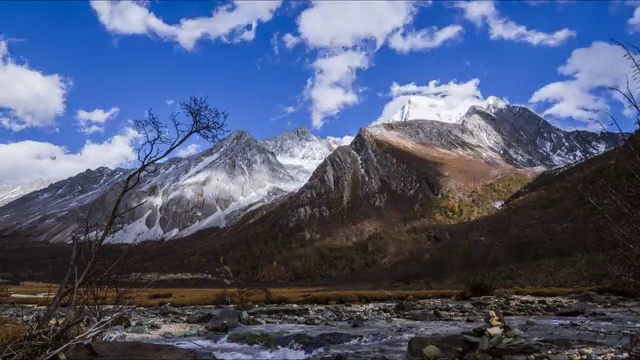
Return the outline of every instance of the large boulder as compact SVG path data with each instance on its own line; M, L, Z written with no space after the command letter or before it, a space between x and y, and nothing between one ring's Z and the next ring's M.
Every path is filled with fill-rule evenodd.
M231 329L237 327L239 322L241 318L241 312L236 310L230 309L218 309L210 315L212 315L209 321L205 324L205 329L209 331L216 332L227 333Z
M190 324L196 324L207 323L213 316L213 314L209 312L197 312L192 314L187 317L186 322Z

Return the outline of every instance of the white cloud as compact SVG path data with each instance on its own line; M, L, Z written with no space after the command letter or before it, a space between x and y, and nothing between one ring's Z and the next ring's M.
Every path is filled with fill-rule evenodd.
M376 51L386 44L398 52L406 53L410 51L436 48L448 40L457 38L461 31L461 27L454 25L441 29L431 28L409 32L405 28L413 21L418 9L418 3L410 1L383 1L367 2L344 0L346 1L315 1L297 17L298 35L286 34L283 40L288 49L301 42L318 53L316 60L311 65L315 75L307 82L304 94L311 103L312 122L314 128L322 127L326 117L335 116L345 107L359 103L359 90L355 84L357 72L367 69L371 64L371 58ZM421 2L421 5L427 5L431 2Z
M335 115L345 106L356 104L359 100L356 92L353 87L357 70L366 69L370 63L367 54L362 51L344 51L336 54L331 54L317 59L312 65L315 71L314 78L308 82L305 94L313 103L312 116L312 124L314 128L318 128L322 126L325 117Z
M191 144L189 145L181 148L176 151L176 155L179 157L187 157L198 153L200 149L200 145L196 144Z
M300 42L300 38L296 37L289 33L288 33L284 35L282 39L284 43L286 48L290 49L294 47Z
M493 2L494 1L459 1L455 6L463 10L465 18L473 23L477 26L487 25L489 30L490 38L495 40L499 39L520 42L525 42L535 46L547 46L552 47L559 46L567 40L576 36L576 32L566 28L551 33L547 33L529 29L525 25L520 25L504 16L500 15Z
M437 48L441 46L447 41L457 39L461 36L464 31L461 25L450 25L440 29L434 27L416 32L405 32L404 30L398 31L391 36L389 40L389 47L390 47L400 53L407 53L411 51Z
M297 20L299 33L302 40L311 47L319 48L336 47L349 48L361 44L366 40L374 40L376 47L381 47L388 35L411 21L415 12L414 4L408 1L377 1L364 3L360 1L344 0L346 1L314 1L312 6L301 13Z
M8 42L0 40L0 85L0 121L0 125L13 131L18 131L32 127L54 127L56 117L61 116L65 111L66 94L70 83L60 75L56 74L47 75L31 68L26 64L18 64L10 56L8 49Z
M89 141L77 152L69 152L64 147L49 143L29 140L5 144L0 144L0 178L4 183L15 184L29 183L41 179L49 179L53 181L59 181L89 169L93 169L103 166L114 168L125 165L137 159L137 155L132 146L139 134L131 129L127 129L123 134L115 136L103 143L93 143Z
M288 116L293 113L299 110L301 106L298 105L294 106L287 106L281 107L281 113L278 115L271 118L270 121L275 121Z
M636 2L632 4L636 6L632 16L627 22L629 28L632 33L640 32L640 2Z
M86 134L90 134L96 132L104 132L104 125L106 121L115 118L119 112L119 107L114 107L107 111L97 108L91 111L86 111L81 109L77 111L76 118L78 121L78 131Z
M485 106L486 102L479 89L480 80L476 78L465 82L459 82L453 81L441 84L438 80L432 80L422 87L413 83L401 85L394 82L391 87L389 95L393 98L390 102L386 104L379 118L374 124L395 121L403 106L411 102L413 116L417 116L425 120L436 120L446 122L457 122L468 110L472 105Z
M585 123L586 128L593 128L593 119L599 116L598 112L607 111L610 107L611 93L607 90L611 87L625 88L627 79L631 69L628 61L624 57L625 52L622 48L613 44L601 42L594 42L590 47L575 49L567 60L565 64L558 68L558 73L569 79L548 84L535 92L530 99L530 103L541 103L552 104L542 114L562 118L572 118ZM613 97L617 100L623 100L618 97Z
M175 101L173 100L166 100L166 102L165 102L167 106L171 106L175 104Z
M176 42L188 50L192 50L199 39L221 40L225 42L253 41L258 23L269 22L282 2L262 0L258 1L237 1L216 8L210 17L184 18L180 20L179 24L171 25L166 23L151 12L142 4L130 1L106 1L92 0L91 5L99 19L108 31L115 34L132 35L144 35L155 36L163 40Z

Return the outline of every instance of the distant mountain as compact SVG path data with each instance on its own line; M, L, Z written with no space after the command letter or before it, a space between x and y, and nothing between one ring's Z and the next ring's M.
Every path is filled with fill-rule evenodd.
M355 138L319 138L304 128L289 131L269 139L258 141L245 131L237 131L203 152L184 158L172 158L158 165L157 171L144 176L135 191L125 199L125 207L136 208L119 221L119 230L110 241L119 242L181 238L205 229L225 227L235 224L250 211L250 219L271 209L279 214L279 223L306 225L308 221L335 221L336 217L352 217L352 221L371 210L371 221L375 223L380 211L403 213L451 189L470 187L525 169L541 169L565 165L588 158L618 145L625 135L562 130L553 126L526 108L510 105L492 96L481 106L472 106L457 121L411 120L422 115L414 99L406 104L392 122L364 127ZM13 200L0 208L0 235L54 242L66 242L89 212L94 222L103 219L128 170L100 168L88 171ZM288 210L261 207L276 200ZM310 226L305 237L320 235ZM346 208L354 213L342 214Z
M276 137L259 142L245 131L237 131L202 153L183 158L173 158L159 165L156 172L145 175L133 194L126 198L126 205L132 207L144 203L127 215L120 224L122 228L113 237L113 242L127 242L185 236L203 228L224 226L235 222L245 211L256 208L300 187L307 181L315 167L339 145L341 140L317 138L304 128L283 133ZM56 242L66 241L90 209L94 219L104 218L117 186L123 180L128 170L99 168L82 173L20 198L0 208L0 233L23 236L36 240Z
M46 187L53 182L41 179L31 183L25 184L0 184L0 207L18 198L34 191L36 191Z
M465 113L451 112L451 116L438 119L425 118L432 112L433 100L418 96L410 96L405 104L394 114L387 119L381 119L377 123L394 123L415 120L432 120L432 127L451 140L433 139L439 143L447 142L470 145L489 155L496 155L515 165L525 167L543 166L550 167L566 165L594 156L619 145L626 136L618 133L603 132L599 133L584 131L565 131L554 126L530 110L524 107L511 105L496 97L490 96L479 105L471 106Z
M479 107L471 107L458 123L427 120L410 120L379 124L363 128L348 146L339 147L320 164L303 187L260 208L249 212L237 223L225 229L205 230L186 238L180 247L187 257L205 258L199 264L209 264L217 260L206 255L222 256L235 275L241 278L265 281L319 280L356 272L398 260L414 247L430 239L429 235L437 226L464 223L474 223L483 217L497 212L500 204L542 171L576 160L583 160L604 150L614 148L628 136L623 134L564 131L551 125L530 111L520 107L506 106L493 113ZM162 244L153 253L154 258L161 258L166 271L206 271L181 258L175 259L161 255L168 252ZM411 228L420 228L420 233L406 234ZM491 233L491 229L479 228L495 237L501 233Z

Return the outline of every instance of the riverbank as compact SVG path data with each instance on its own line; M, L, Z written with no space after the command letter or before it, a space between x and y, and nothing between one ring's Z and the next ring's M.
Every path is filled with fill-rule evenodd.
M587 292L567 297L541 297L510 295L473 298L465 301L446 299L414 299L363 304L349 303L328 305L298 304L269 305L257 303L250 306L194 306L174 307L172 303L153 307L129 307L125 319L110 330L105 339L114 342L139 342L167 345L196 352L199 359L259 359L263 358L292 359L405 359L411 338L431 339L447 335L458 336L484 324L483 317L491 310L499 310L505 317L506 321L533 349L530 355L534 359L568 360L577 359L604 359L624 357L632 335L640 333L640 301L615 296ZM25 317L26 322L40 311L41 307L30 305L2 305L0 315L8 317Z
M361 288L357 290L329 287L316 286L312 287L240 288L149 288L141 291L129 302L133 306L152 307L161 302L169 302L174 306L221 305L254 303L277 304L325 304L362 303L392 301L429 299L458 297L462 292L458 290L409 290L387 289L371 289ZM10 295L9 301L22 304L45 305L57 288L55 284L36 282L24 282L19 285L9 286L8 290ZM567 296L588 291L602 291L598 288L514 288L496 290L495 295L501 296L514 295L525 295L545 297L552 296ZM113 293L105 299L107 303L115 297Z

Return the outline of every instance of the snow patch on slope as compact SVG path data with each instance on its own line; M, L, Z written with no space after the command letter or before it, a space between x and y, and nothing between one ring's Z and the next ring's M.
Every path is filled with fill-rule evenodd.
M46 187L53 182L49 180L45 180L41 179L31 183L25 184L0 184L0 207L27 194L41 189Z

